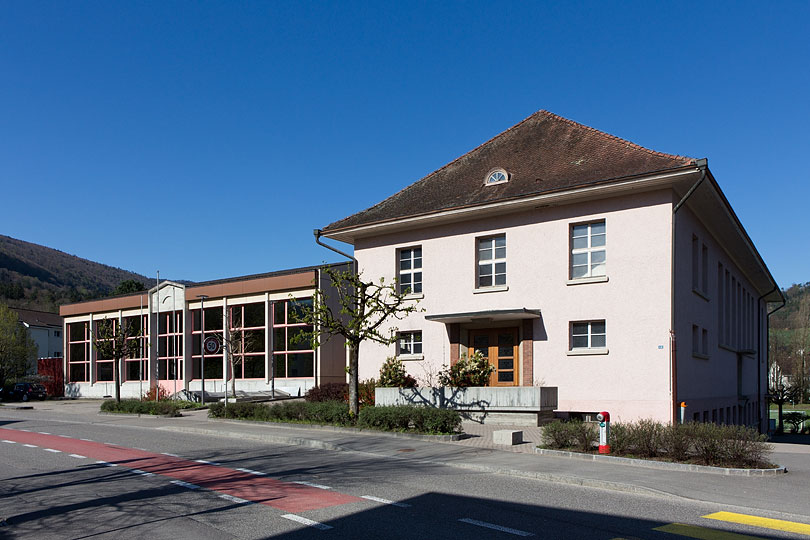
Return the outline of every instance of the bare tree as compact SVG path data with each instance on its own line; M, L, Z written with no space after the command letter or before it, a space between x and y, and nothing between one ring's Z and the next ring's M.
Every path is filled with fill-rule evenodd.
M237 368L244 363L245 353L251 351L254 347L262 342L256 334L244 332L239 327L235 327L232 317L232 312L230 308L226 312L225 322L223 326L223 332L216 335L222 344L229 363L231 380L232 394L235 401L236 395L236 378Z
M400 291L396 281L386 284L383 277L377 282L366 282L361 279L361 275L327 266L322 271L329 277L337 296L338 313L332 310L326 292L320 287L316 291L312 309L299 310L298 321L313 326L313 331L299 334L294 340L310 340L314 349L319 346L320 335L324 334L330 337L339 335L344 337L349 351L349 407L351 415L356 416L359 411L359 381L358 376L360 343L369 341L387 345L394 343L397 338L397 327L385 327L385 323L391 319L400 320L409 314L418 311L416 300L406 299L409 290Z
M775 362L771 364L769 375L769 398L771 402L777 404L778 408L778 422L777 433L783 433L784 429L783 412L783 407L785 403L795 401L798 393L798 389L796 385L785 376L780 365Z
M138 357L140 346L138 338L142 337L140 326L130 323L126 318L122 321L105 318L96 324L96 329L91 331L94 347L98 358L112 359L114 363L114 381L116 402L120 402L120 384L121 362L126 357Z

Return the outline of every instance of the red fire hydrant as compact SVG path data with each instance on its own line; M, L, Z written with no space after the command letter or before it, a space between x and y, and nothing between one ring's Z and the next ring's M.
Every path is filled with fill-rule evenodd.
M609 454L610 452L609 438L610 428L610 416L607 411L603 411L597 414L597 420L599 421L600 433L600 440L598 450L599 454Z

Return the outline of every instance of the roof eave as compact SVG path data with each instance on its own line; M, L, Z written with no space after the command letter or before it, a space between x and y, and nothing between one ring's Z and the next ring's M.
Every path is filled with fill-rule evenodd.
M597 199L643 188L648 189L669 186L676 182L685 180L690 175L696 174L698 169L692 164L681 167L619 179L606 180L566 189L562 189L491 202L451 208L422 214L413 215L323 231L323 236L336 240L352 244L358 239L408 229L479 218L487 215L521 211L532 207L565 204L582 200Z

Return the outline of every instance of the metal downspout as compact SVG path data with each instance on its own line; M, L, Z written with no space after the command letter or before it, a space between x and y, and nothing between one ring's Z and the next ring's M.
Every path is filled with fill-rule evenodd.
M757 309L757 336L757 398L760 402L757 414L757 424L762 434L762 405L761 401L762 393L762 370L759 366L759 361L762 357L762 309ZM765 372L770 374L770 348L771 344L770 335L770 324L769 320L771 315L769 312L764 319L769 322L765 330L765 358L769 361L765 362ZM772 289L761 296L757 300L757 308L759 308L759 304L763 299L778 289L779 285L774 285ZM785 306L784 300L781 305L773 311L777 311ZM767 301L764 307L768 307Z
M322 233L321 229L314 229L313 232L317 244L351 260L352 262L352 273L356 275L358 274L358 262L356 258L348 254L322 242L320 239ZM317 274L318 278L317 287L320 288L320 269ZM316 351L316 355L320 358L320 356Z
M771 315L785 306L786 302L783 297L782 303L772 311L766 313L765 319L766 321L766 347L765 351L766 359L766 373L770 374L770 365L769 344L770 340L769 329L770 326L769 321ZM761 370L758 365L758 397L761 396ZM761 296L758 301L760 301L765 297L776 291L779 286L775 284L773 288L767 293ZM760 404L758 415L758 419L760 430L762 425L762 404ZM761 328L758 334L758 347L759 355L762 356L761 341Z
M701 172L701 176L682 198L673 208L672 216L671 249L671 322L670 339L671 363L670 368L671 372L672 412L672 422L677 424L678 418L677 379L677 355L675 325L675 266L676 244L676 214L678 211L706 178L707 166L707 158L696 160L696 165Z
M322 242L319 238L323 235L321 229L314 229L313 232L317 244L322 246L330 250L351 260L353 264L353 273L357 274L358 264L357 260L353 256L348 254Z

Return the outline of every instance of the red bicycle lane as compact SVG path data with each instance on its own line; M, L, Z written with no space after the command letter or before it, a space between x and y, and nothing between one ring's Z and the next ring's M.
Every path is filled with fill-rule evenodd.
M136 471L147 472L255 503L261 504L292 513L364 501L361 498L337 492L279 480L211 463L204 463L164 454L158 454L132 448L30 431L0 428L0 439L93 459Z

